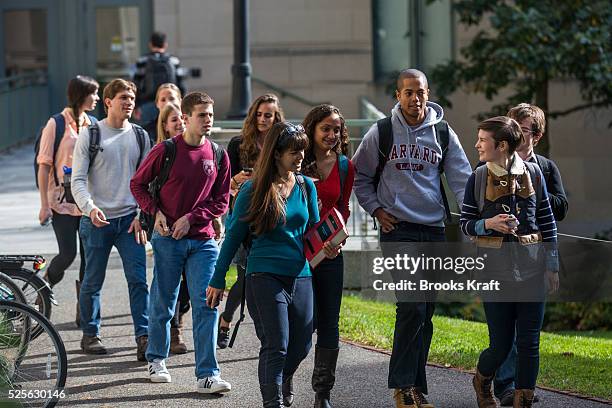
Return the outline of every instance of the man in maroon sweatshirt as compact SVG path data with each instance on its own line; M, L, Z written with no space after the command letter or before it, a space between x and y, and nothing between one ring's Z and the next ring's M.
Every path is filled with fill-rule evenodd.
M148 190L149 185L160 173L166 146L162 143L154 147L131 180L131 190L141 209L155 217L155 230L151 238L155 262L149 309L149 343L146 354L149 377L152 382L171 382L171 377L165 365L170 343L170 320L174 314L182 271L185 270L192 305L193 331L196 365L197 391L204 393L223 393L231 390L231 384L221 379L215 351L216 340L217 310L209 308L206 304L205 290L213 273L219 250L215 240L215 233L212 221L226 212L229 201L230 167L228 157L224 150L213 149L213 143L206 138L211 134L214 116L213 108L214 100L204 93L194 92L185 96L181 106L186 126L186 132L173 138L176 153L168 178L159 192L159 199L155 202ZM220 154L224 155L217 166L216 156Z

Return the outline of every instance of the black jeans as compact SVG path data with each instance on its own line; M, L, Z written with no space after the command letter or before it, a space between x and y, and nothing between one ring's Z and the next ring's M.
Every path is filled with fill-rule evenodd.
M341 304L343 284L343 257L340 253L336 258L323 260L312 272L315 311L314 316L314 328L317 332L317 346L327 349L336 349L339 345L339 317Z
M388 387L392 389L399 389L413 386L418 387L426 394L428 393L425 365L427 361L433 333L432 317L434 312L435 305L434 301L418 301L412 302L398 301L396 305L396 318L392 353L389 368ZM394 230L388 233L381 232L380 237L381 248L384 257L394 257L397 250L395 243L407 242L445 242L445 232L443 227L435 227L405 222L401 222L396 225ZM421 252L415 252L414 247L410 246L405 251L413 256L419 256ZM398 281L401 277L394 277L394 280Z
M516 365L516 389L534 389L539 369L539 345L540 331L542 326L544 313L544 302L498 302L483 302L489 331L489 347L481 353L478 364L478 369L484 376L491 376L499 369L510 353L516 338L516 342L518 358Z
M257 336L261 343L259 355L258 376L260 385L281 384L283 379L292 376L303 359L307 356L312 344L313 302L312 281L311 277L296 278L268 273L251 273L246 276L246 296L249 313L253 320Z
M65 272L75 259L77 252L77 236L81 217L57 213L53 210L52 221L52 225L56 238L58 244L59 254L52 259L47 270L47 275L51 288L63 279ZM79 233L78 237L80 257L79 282L80 280L82 283L85 270L85 254L81 238Z
M236 311L240 305L242 299L243 289L245 281L246 268L241 265L237 265L237 280L230 290L227 297L225 308L221 316L227 323L231 322Z

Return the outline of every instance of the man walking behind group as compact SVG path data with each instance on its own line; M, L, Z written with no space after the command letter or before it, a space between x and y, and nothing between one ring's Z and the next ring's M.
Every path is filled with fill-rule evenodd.
M185 95L184 79L186 75L186 70L180 67L180 62L178 58L166 52L168 45L165 33L159 32L153 32L150 38L149 44L150 52L142 56L137 60L133 79L139 91L136 102L137 104L137 118L142 125L145 126L152 121L156 121L159 113L155 104L156 93L160 85L167 83L171 83L177 85L181 95Z
M146 233L141 227L137 214L137 204L130 191L129 182L139 164L151 148L145 131L128 121L134 111L136 88L133 83L120 79L113 79L103 90L103 100L107 118L81 131L74 150L72 179L72 192L76 202L84 215L81 219L79 232L82 238L86 257L85 273L80 292L80 322L83 333L81 348L87 354L106 354L107 350L102 343L100 336L101 306L100 295L111 250L114 245L119 252L128 286L131 312L137 345L137 359L144 362L147 339L148 318L147 314L148 292L146 277L146 257L145 253Z
M192 305L193 331L196 365L197 391L204 393L221 393L230 391L231 385L221 378L216 356L217 326L217 310L206 306L206 289L212 276L219 251L212 222L226 212L229 202L230 166L227 154L209 139L213 123L213 99L203 93L195 92L184 96L181 106L186 125L184 133L155 146L131 182L131 188L143 210L155 216L155 229L152 240L155 262L150 305L149 345L146 354L149 377L152 382L172 382L165 364L170 344L170 321L174 315L181 276L184 269ZM149 184L160 175L166 157L172 157L166 149L174 149L174 160L167 179L154 200L148 189Z
M396 97L398 102L393 109L391 117L381 120L368 131L353 158L356 171L354 190L361 206L378 220L381 230L379 234L384 257L394 257L396 250L392 243L423 242L439 242L445 240L444 226L445 210L440 180L441 172L445 173L448 183L461 207L466 182L471 173L471 168L457 136L443 119L443 109L438 105L428 101L429 93L427 78L422 72L414 69L407 69L400 72L397 81ZM397 408L408 408L433 407L423 395L428 393L425 368L433 331L432 317L435 305L431 299L406 299L398 296L393 346L389 369L388 387L395 390L394 396ZM404 277L396 273L393 277L396 282Z

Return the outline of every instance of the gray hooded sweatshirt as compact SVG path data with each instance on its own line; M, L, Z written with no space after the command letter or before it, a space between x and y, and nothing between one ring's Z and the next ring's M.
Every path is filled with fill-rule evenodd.
M377 124L373 125L365 135L352 160L356 168L354 190L360 205L371 215L376 209L381 208L401 221L433 226L444 226L445 211L440 188L438 165L441 158L441 148L436 139L434 125L443 119L443 108L432 102L427 102L426 115L424 122L415 127L409 126L401 113L399 102L392 110L392 120L393 142L388 161L382 172L377 192L373 183L378 164L379 138ZM456 134L449 126L449 144L444 163L444 173L461 209L466 183L472 171L471 167Z

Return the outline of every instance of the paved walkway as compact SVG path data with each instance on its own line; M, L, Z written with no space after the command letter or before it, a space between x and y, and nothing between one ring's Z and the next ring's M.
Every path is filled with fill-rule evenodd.
M69 355L69 372L66 388L67 398L60 406L99 407L135 407L148 406L171 407L260 407L260 397L257 382L257 360L259 344L250 319L243 324L234 349L219 350L218 355L223 377L232 383L233 391L225 396L203 396L195 392L193 341L191 337L191 320L187 320L187 343L190 351L184 355L170 357L167 364L173 378L172 384L152 384L147 380L146 366L136 360L126 284L117 253L112 254L102 295L103 303L102 335L110 353L105 356L91 356L82 354L79 348L80 332L74 327L75 281L78 275L75 262L55 291L59 305L53 309L52 321L60 331ZM53 254L56 250L52 229L37 226L38 194L33 185L31 146L26 146L0 156L0 253L32 253ZM386 387L388 360L387 355L342 343L337 373L337 383L332 396L334 407L366 408L393 407L391 393ZM436 407L453 408L475 407L470 374L429 366L427 373L430 384L431 401ZM309 378L313 364L312 351L295 375L296 393L294 406L298 408L312 406L313 395ZM538 389L542 401L535 407L602 407L606 404L580 399ZM151 259L149 258L149 283L151 280Z

